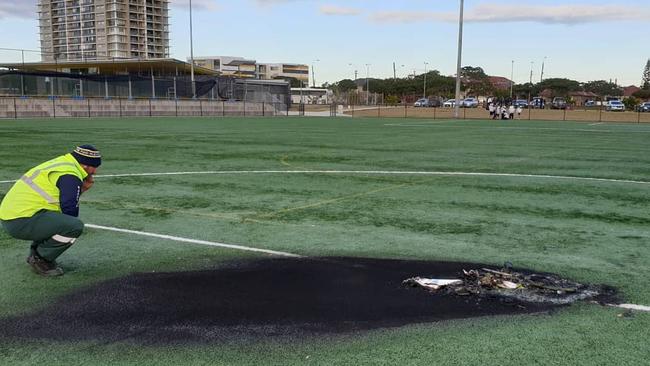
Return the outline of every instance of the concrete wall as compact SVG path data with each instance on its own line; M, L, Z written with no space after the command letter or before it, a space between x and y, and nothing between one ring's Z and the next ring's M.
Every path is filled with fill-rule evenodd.
M200 100L137 99L101 99L25 98L0 98L0 118L42 118L91 117L127 117L138 116L142 117L183 116L264 116L287 115L286 105L279 103L259 103L235 101Z

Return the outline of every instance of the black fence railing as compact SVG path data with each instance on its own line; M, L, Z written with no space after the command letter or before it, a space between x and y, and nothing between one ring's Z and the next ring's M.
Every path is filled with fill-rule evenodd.
M273 116L344 117L367 118L404 118L437 120L456 118L454 108L446 107L416 107L409 105L355 105L333 104L289 104L274 102L261 102L197 99L112 98L14 97L0 97L0 118L45 118L132 117L182 117ZM650 123L650 113L639 110L633 111L609 111L605 106L562 109L528 109L516 110L512 117L513 121L522 120L576 121L595 123L607 122ZM480 108L460 108L458 119L491 120L490 111Z
M303 116L337 116L360 117L391 118L452 119L456 118L454 107L417 107L406 104L379 105L309 104L298 104L292 106L292 114ZM592 107L577 107L562 109L540 108L530 108L516 109L512 115L512 120L541 120L558 121L609 122L650 123L650 113L642 111L641 109L621 111L613 111L604 106L596 106ZM482 120L493 119L502 119L501 115L496 118L492 118L488 110L480 107L474 108L460 108L458 118L463 119L478 119ZM508 112L507 119L511 118Z

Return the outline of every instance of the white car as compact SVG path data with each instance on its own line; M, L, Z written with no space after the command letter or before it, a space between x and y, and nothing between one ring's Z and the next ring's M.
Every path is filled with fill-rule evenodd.
M625 111L625 106L621 101L617 100L612 100L611 102L610 100L606 108L607 111Z
M447 107L452 108L450 107L455 107L456 102L455 99L449 99L443 103L443 107Z
M475 98L466 98L461 102L461 106L467 108L477 108L479 104L478 100Z
M418 99L414 104L414 107L427 107L429 104L429 100L425 98L420 98L422 99Z

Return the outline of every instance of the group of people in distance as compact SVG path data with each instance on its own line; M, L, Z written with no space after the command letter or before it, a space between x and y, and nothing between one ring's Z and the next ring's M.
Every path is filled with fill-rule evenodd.
M511 119L515 119L515 113L517 114L517 118L520 118L522 111L522 106L516 106L511 103L506 103L492 102L490 101L487 108L490 114L490 119L501 119L506 120Z

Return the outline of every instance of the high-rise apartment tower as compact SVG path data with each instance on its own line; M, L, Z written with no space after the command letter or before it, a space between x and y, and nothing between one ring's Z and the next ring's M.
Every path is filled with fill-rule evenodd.
M168 14L169 0L38 0L38 7L42 60L47 61L103 60L129 58L165 58L169 56L169 18Z

